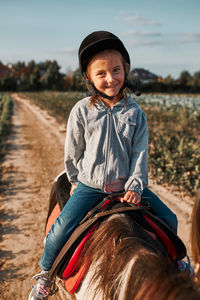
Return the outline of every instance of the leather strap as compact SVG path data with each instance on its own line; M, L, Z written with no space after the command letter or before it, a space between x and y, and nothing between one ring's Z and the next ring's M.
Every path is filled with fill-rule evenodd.
M93 224L99 219L116 213L121 213L129 211L138 210L143 210L143 208L137 206L134 206L130 207L121 207L97 213L94 217L93 215L92 218L88 218L84 223L82 221L72 234L63 247L59 253L52 266L48 273L48 275L50 279L54 278L55 275L56 277L56 272L59 265L67 252L78 238Z

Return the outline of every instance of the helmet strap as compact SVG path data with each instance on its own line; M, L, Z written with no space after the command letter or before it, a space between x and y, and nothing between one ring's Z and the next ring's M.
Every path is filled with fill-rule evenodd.
M90 87L90 95L92 96L96 96L94 95L98 94L102 97L106 99L111 100L115 97L113 96L109 96L104 93L103 93L97 89L93 83L91 82L87 76L87 74L85 77Z

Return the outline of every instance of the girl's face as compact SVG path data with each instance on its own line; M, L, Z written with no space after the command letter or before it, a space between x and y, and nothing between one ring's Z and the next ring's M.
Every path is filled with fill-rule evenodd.
M93 83L97 90L109 96L115 97L113 99L108 101L115 103L119 100L117 96L124 83L124 76L125 74L123 62L121 54L115 50L106 50L96 54L94 57L93 57L88 65L87 69L87 73L89 80Z

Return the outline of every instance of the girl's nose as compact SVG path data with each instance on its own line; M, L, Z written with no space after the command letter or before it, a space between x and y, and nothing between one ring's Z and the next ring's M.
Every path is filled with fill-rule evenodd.
M108 72L106 76L107 83L108 82L112 82L114 79L113 75L111 74L113 73Z

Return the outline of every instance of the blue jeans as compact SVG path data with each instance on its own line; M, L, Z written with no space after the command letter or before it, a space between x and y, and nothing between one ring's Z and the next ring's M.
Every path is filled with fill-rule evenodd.
M47 236L44 251L42 257L40 261L40 265L44 271L48 271L51 267L58 254L65 243L79 223L83 218L87 212L109 194L99 189L95 189L85 185L83 183L79 182L76 188L61 212L59 216L56 220L55 224L53 224ZM149 190L150 189L145 188L141 198L141 202L145 204L150 204L155 211L156 215L161 218L176 232L177 230L177 219L175 215L170 211L168 207L164 205L158 197Z
M151 207L154 211L156 216L163 220L173 231L177 234L178 221L176 216L160 199L151 191L147 188L145 188L141 197L141 203Z

